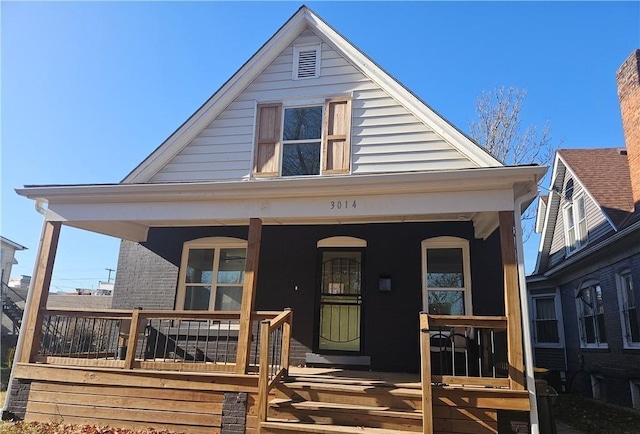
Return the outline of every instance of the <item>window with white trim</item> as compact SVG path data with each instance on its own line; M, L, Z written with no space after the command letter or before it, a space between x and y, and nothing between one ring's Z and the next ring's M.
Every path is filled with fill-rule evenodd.
M423 289L423 300L424 310L431 314L462 315L472 315L471 296L471 288L469 242L464 239L453 237L436 237L422 241Z
M556 304L556 300L555 296L544 295L546 296L533 296L534 339L537 344L560 344L560 335L558 327L559 323L557 317Z
M566 244L567 253L570 254L574 252L587 243L588 234L584 196L580 195L575 199L567 203L564 207L565 244Z
M581 343L581 347L586 348L590 347L597 348L608 347L605 326L603 292L599 283L592 282L583 284L576 297L576 302L579 324Z
M261 177L274 177L307 176L348 173L350 169L351 151L350 145L351 131L351 98L334 98L325 100L324 104L306 105L282 104L284 103L258 104L257 109L255 141L254 176Z
M247 241L239 239L222 237L211 237L184 242L179 278L177 300L176 305L177 309L195 310L239 311L241 306L245 268Z
M636 300L637 295L635 292L630 269L625 269L616 275L618 295L624 347L627 348L640 348L640 324Z

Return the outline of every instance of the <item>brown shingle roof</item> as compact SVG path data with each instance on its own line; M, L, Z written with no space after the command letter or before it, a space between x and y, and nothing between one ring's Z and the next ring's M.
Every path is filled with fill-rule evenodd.
M563 149L558 151L560 155L575 174L583 186L588 190L617 228L621 227L633 212L634 208L627 155L618 148L601 148L599 149Z

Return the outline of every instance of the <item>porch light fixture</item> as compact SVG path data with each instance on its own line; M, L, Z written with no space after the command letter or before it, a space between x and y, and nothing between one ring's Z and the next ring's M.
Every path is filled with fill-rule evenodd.
M379 278L379 291L382 292L391 292L391 277L387 275L380 275Z

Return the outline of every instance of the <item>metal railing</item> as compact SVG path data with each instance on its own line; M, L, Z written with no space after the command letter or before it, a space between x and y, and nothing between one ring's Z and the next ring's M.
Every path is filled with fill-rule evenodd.
M282 378L288 374L292 318L292 311L287 309L275 318L271 320L265 320L260 323L259 377L258 384L258 423L266 421L268 408L268 396L270 391L277 383Z
M464 316L428 315L429 326L432 381L436 383L449 384L485 384L489 386L503 386L508 385L508 381L498 381L498 379L507 379L508 375L507 350L507 322L506 317L496 316Z
M146 310L105 310L99 311L79 309L47 309L40 312L43 319L39 350L33 361L43 363L85 366L98 366L131 369L177 370L184 371L234 371L236 362L240 324L240 312L184 311ZM283 314L279 312L253 312L250 323L252 336L250 364L250 370L257 369L260 346L259 321L273 319Z

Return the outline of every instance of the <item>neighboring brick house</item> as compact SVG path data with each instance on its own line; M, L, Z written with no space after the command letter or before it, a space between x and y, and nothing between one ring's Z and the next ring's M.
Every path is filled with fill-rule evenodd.
M617 72L618 88L627 149L565 149L557 151L548 196L541 198L535 227L542 233L535 272L527 278L532 326L535 364L552 370L550 379L571 390L611 402L640 409L640 321L637 311L640 301L640 50L635 50Z

